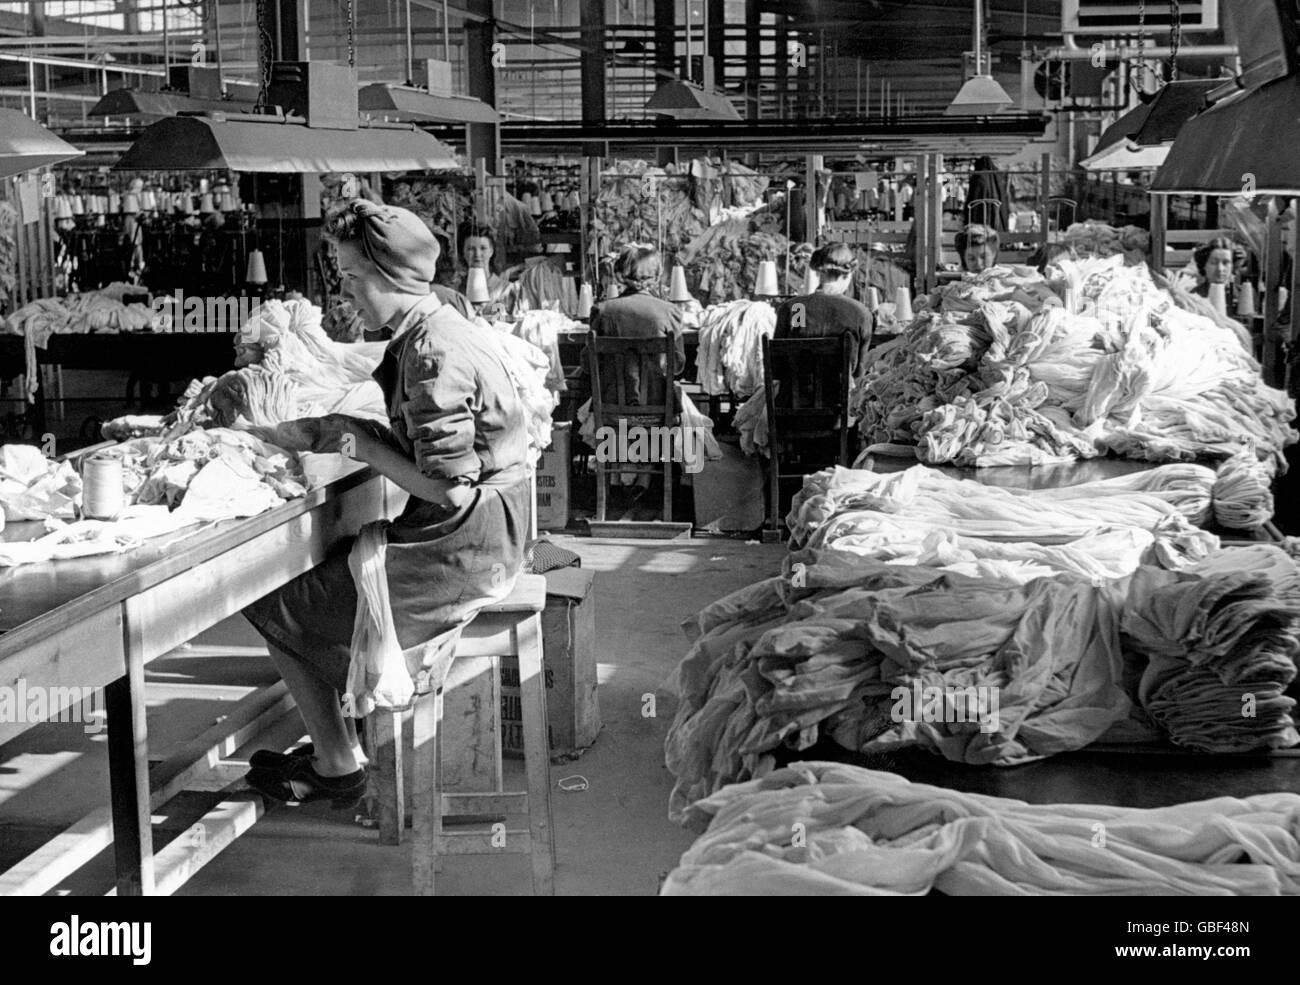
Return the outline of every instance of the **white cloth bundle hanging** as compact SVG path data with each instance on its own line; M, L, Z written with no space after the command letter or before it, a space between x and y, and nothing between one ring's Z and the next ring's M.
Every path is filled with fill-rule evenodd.
M357 604L344 706L347 716L360 718L377 709L395 710L407 707L415 696L415 687L397 636L390 605L385 565L388 521L376 521L363 526L354 543L348 561L357 591Z

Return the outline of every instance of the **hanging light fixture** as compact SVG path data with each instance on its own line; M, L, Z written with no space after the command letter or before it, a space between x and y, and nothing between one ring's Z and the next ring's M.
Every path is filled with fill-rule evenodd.
M1013 101L998 82L991 75L983 72L982 36L983 32L983 0L975 0L974 43L974 74L966 80L959 91L945 111L945 115L985 116L995 114L1012 105Z
M646 110L681 120L741 120L740 115L726 95L715 88L713 59L707 55L707 22L703 48L706 53L702 56L703 84L681 79L672 80L661 85L646 103ZM691 60L691 37L690 4L688 0L686 7L686 63L689 68Z

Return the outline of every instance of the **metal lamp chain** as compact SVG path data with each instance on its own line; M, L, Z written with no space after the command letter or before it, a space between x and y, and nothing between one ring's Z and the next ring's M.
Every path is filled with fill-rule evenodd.
M1170 81L1177 81L1178 75L1177 57L1181 43L1181 12L1179 0L1172 0L1171 7L1170 52Z
M348 64L350 67L355 66L355 46L354 5L354 0L347 0L347 24Z

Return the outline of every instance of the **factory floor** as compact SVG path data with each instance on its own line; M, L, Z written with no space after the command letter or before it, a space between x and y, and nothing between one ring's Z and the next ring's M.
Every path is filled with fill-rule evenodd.
M783 547L732 540L624 541L558 536L551 540L581 555L583 569L593 570L600 713L604 725L592 747L576 761L552 766L558 895L653 894L692 838L666 818L671 777L663 765L662 744L668 720L661 686L687 648L678 623L705 603L777 571ZM393 895L410 893L410 846L380 847L375 831L357 824L353 815L318 803L299 806L277 805L182 887L178 895ZM88 735L83 724L40 725L0 748L0 871L6 869L108 800L105 732ZM213 724L236 700L277 679L268 659L257 651L260 640L240 618L222 623L187 648L148 666L150 758L160 758ZM446 859L439 883L439 894L525 895L532 891L526 855ZM185 794L155 815L156 847L185 831L217 795ZM56 894L104 893L112 886L111 852L106 851L55 889ZM577 774L586 780L586 789L565 793L553 784ZM647 694L660 693L654 717L643 717ZM302 729L281 726L276 735L291 743ZM258 742L232 756L247 755Z

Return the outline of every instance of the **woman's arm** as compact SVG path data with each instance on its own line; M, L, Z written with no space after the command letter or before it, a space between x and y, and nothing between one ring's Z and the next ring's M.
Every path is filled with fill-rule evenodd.
M391 446L360 430L348 430L353 439L353 457L373 468L415 497L451 509L460 510L474 494L472 486L445 479L426 476L410 458Z

